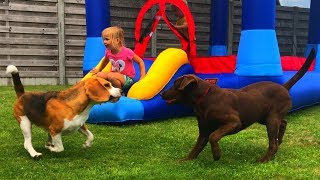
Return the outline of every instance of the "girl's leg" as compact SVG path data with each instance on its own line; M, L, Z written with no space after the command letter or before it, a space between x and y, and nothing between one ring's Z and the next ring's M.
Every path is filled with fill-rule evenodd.
M111 82L113 86L118 88L122 88L125 82L124 82L125 80L123 76L123 74L116 72L110 72L107 74L107 78L104 78Z

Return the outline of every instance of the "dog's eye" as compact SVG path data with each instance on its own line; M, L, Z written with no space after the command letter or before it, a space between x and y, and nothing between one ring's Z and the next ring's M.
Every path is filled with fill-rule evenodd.
M111 87L110 83L108 83L104 84L105 87L110 88Z

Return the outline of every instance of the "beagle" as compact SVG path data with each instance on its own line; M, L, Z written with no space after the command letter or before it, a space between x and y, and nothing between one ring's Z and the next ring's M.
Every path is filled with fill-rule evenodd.
M18 122L22 131L24 138L24 147L28 152L32 158L36 160L42 157L42 154L38 152L33 148L31 140L31 126L34 124L42 128L48 132L48 140L45 146L48 149L53 152L60 152L64 150L63 144L61 138L62 134L67 134L77 130L81 133L86 136L86 140L82 147L90 147L94 138L93 134L88 129L85 123L89 115L89 112L93 105L97 103L108 102L114 102L118 101L121 95L121 89L113 87L107 80L97 77L93 77L78 83L64 91L38 92L24 92L24 87L21 82L18 70L14 65L8 65L5 73L11 73L15 91L17 96L17 100L14 104L14 116Z

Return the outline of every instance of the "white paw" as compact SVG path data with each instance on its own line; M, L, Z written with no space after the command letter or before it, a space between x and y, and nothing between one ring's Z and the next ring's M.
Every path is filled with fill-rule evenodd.
M64 151L64 149L62 148L60 148L56 146L48 146L48 149L52 152L56 152L56 153Z
M91 143L87 142L83 144L82 147L84 148L88 148L92 146L92 143L90 142Z
M34 153L36 154L32 155L32 158L35 160L40 160L42 157L42 153Z
M45 144L45 148L50 150L50 147L53 147L53 144L48 142L48 143Z

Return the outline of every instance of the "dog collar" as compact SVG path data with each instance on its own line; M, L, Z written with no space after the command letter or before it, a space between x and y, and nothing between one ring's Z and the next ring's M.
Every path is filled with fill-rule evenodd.
M209 91L211 87L209 86L201 96L195 101L195 105L197 105L201 103L205 98Z
M172 102L176 101L176 99L172 99L165 101L169 104L174 103Z

